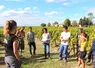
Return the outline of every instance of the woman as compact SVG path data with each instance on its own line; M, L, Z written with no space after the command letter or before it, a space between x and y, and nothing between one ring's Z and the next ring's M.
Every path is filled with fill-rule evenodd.
M45 59L47 58L47 50L48 52L48 56L50 59L50 35L47 31L47 28L43 28L42 31L43 31L42 38L42 42L44 47L44 51Z
M79 59L78 64L78 68L79 68L80 64L82 64L82 68L85 68L85 63L84 59L86 55L86 47L87 43L86 45L87 41L86 35L83 31L80 36L79 42L80 48Z
M9 20L8 22L7 20L4 26L4 35L6 36L5 43L6 43L5 50L6 48L5 58L6 68L20 68L21 66L20 57L18 51L18 44L17 37L15 35L17 27L17 23L13 20Z

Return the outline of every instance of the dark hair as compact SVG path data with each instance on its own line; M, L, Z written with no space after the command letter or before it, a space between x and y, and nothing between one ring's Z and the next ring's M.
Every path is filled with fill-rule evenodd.
M16 26L17 26L17 25L16 21L12 20L8 20L8 22L7 20L4 26L4 33L5 35L10 33L11 30Z
M47 28L43 28L42 31L44 33L43 29L44 30L47 32Z
M66 26L62 27L67 30L69 28Z
M17 24L14 20L10 20L8 21L9 23L9 29L10 31L15 27L13 26L17 26Z
M32 29L32 27L29 27L29 29Z

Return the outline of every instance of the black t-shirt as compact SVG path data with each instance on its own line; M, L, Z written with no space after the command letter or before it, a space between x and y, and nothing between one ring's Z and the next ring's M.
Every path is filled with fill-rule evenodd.
M13 49L13 43L17 38L15 35L11 34L9 36L8 34L6 41L7 39L7 42L5 46L5 52L6 50L5 56L14 56Z

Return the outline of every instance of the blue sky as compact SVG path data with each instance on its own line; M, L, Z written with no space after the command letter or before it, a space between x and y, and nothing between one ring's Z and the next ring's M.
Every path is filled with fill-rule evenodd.
M36 26L41 24L42 23L47 23L49 22L54 23L52 22L58 21L59 23L63 23L66 18L69 18L71 20L78 20L82 17L87 16L88 13L91 12L95 15L95 0L0 0L0 25L3 25L6 20L8 20L12 19L17 21L18 25L23 25L23 26L27 25ZM95 19L94 20L95 22Z

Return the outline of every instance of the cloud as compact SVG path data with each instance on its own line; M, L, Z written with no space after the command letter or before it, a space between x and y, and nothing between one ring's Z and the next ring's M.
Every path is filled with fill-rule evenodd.
M64 2L63 5L65 6L71 4L68 2Z
M46 0L46 2L50 3L51 2L64 2L68 0Z
M88 13L89 12L95 13L95 8L92 8L88 9Z
M17 21L18 25L24 25L22 26L29 25L40 25L36 23L40 22L39 23L41 22L41 24L43 20L44 22L44 20L39 17L39 15L40 11L38 10L33 10L32 8L28 7L24 8L25 9L21 8L20 8L13 10L15 9L9 10L5 10L7 11L0 12L0 22L1 20L0 25L4 25L2 24L7 20L12 20L10 19ZM45 22L46 22L47 21L45 21Z
M56 11L52 11L50 12L45 12L44 15L49 16L55 15L59 13Z
M47 3L53 3L51 2L58 3L63 3L64 6L70 5L72 2L71 0L46 0Z
M45 1L49 3L50 2L54 2L56 0L47 0Z
M0 10L3 10L5 7L6 6L0 5Z
M92 21L95 25L95 17Z
M30 14L31 16L32 12L31 8L27 7L28 8L24 8L24 10L20 9L16 10L10 10L0 13L0 15L5 17L8 16L6 17L13 16L22 15L26 14Z
M7 1L13 1L20 2L24 2L24 0L4 0Z

